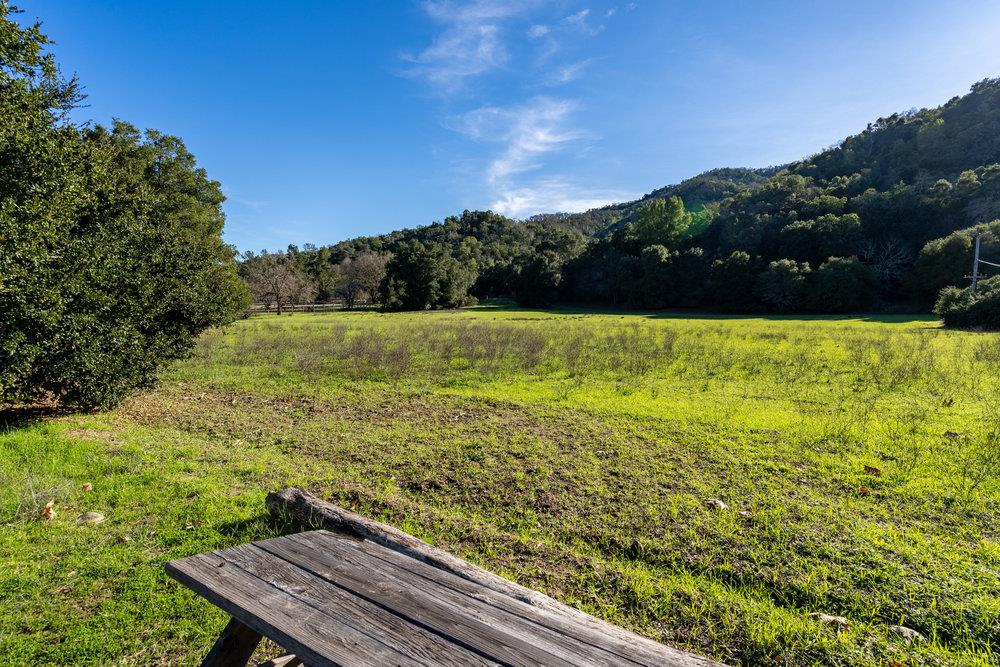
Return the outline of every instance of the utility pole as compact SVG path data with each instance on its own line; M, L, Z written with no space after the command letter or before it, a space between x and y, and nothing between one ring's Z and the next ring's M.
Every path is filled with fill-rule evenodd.
M974 236L975 243L972 276L971 293L971 297L975 298L977 287L979 266L980 262L979 255L980 257L980 250L981 234L977 232Z

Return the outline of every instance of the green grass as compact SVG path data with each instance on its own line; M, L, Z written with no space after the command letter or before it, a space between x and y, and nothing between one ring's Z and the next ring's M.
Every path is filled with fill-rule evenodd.
M272 522L263 511L266 491L294 484L406 530L487 568L642 634L729 662L748 664L996 664L1000 616L1000 335L947 331L928 318L741 318L570 310L546 312L482 306L465 311L415 314L343 313L254 318L202 337L193 357L172 369L159 387L107 413L46 419L0 432L0 664L197 664L226 620L223 614L163 576L162 565L168 559L295 530ZM811 611L846 616L851 624L842 633L807 616ZM888 630L895 623L918 629L928 641L910 645ZM75 516L92 509L108 515L102 525L79 525ZM48 499L55 499L55 520L36 518ZM722 498L730 510L710 509L709 498Z

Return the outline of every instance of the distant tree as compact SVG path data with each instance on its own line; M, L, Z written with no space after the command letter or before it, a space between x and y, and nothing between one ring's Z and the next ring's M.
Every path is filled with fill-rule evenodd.
M656 309L664 308L670 305L670 297L675 290L671 284L675 276L672 270L671 261L676 254L663 245L658 244L645 247L639 257L639 263L641 274L638 280L634 281L629 299L630 304L637 307Z
M475 261L465 265L450 255L447 247L439 243L425 243L415 240L400 244L386 266L386 275L380 286L381 303L386 310L422 310L430 308L451 308L463 306L474 301L467 292L475 280L477 273Z
M699 248L692 248L682 252L672 251L661 245L653 245L643 249L639 259L641 273L639 279L633 282L633 289L629 301L632 305L656 309L668 307L694 307L701 302L707 282L708 267L703 258L703 251Z
M808 263L800 263L787 259L783 259L770 262L767 269L758 276L756 283L757 296L769 310L781 313L797 312L804 304L806 293L806 276L811 272Z
M894 237L877 240L869 239L862 243L859 257L870 269L875 280L874 292L894 298L904 285L905 280L913 264L914 256L914 251L904 240Z
M669 301L670 305L685 308L695 308L702 304L706 291L709 277L710 267L705 258L702 248L694 246L672 256L670 264L672 273L671 290Z
M858 252L862 241L861 224L857 214L851 213L840 216L828 214L812 220L797 221L783 228L780 235L781 241L780 252L788 257L803 261L819 263L832 256L854 255Z
M860 311L872 304L874 277L872 270L854 257L844 258L831 256L815 273L810 295L814 309L818 311L843 313Z
M563 279L563 258L553 250L545 250L535 255L519 268L515 284L515 297L519 304L527 306L545 306L550 305L558 300Z
M338 265L339 269L335 291L344 301L346 307L351 310L360 300L367 299L376 300L379 295L379 288L386 274L386 265L389 260L388 256L365 253L355 257L345 259Z
M248 252L244 254L241 266L241 274L246 281L255 301L269 307L273 304L279 316L288 305L309 301L315 295L315 288L303 271L297 267L292 256L286 254L265 252L259 255Z
M735 251L727 257L715 260L712 265L709 282L709 300L725 311L736 312L752 311L758 302L755 293L756 280L761 271L759 262L743 251Z
M300 250L297 246L289 245L287 253L295 264L313 285L315 302L328 302L336 296L336 288L340 279L338 265L332 261L330 249L326 247L320 248L312 244L307 243Z
M568 262L564 268L564 282L563 291L573 302L621 305L629 301L633 292L633 285L641 276L638 257L628 253L611 238L604 238L593 241L582 254Z
M657 244L672 248L676 247L687 234L693 219L692 214L686 211L681 197L673 196L666 199L650 199L640 207L635 221L631 224L630 235L636 239L640 247L644 247Z

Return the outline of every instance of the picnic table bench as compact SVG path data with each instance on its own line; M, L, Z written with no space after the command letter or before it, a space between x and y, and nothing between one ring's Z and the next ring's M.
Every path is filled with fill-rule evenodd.
M171 561L166 566L169 575L227 612L232 618L202 665L247 665L262 637L268 637L291 654L270 665L505 665L663 665L683 667L707 667L718 663L668 647L607 623L474 566L391 527L359 517L294 488L269 496L268 505L335 531L321 529L260 541Z

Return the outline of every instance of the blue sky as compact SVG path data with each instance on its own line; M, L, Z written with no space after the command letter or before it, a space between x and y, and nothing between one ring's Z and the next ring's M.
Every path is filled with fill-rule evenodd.
M76 119L107 123L114 117L181 136L228 197L226 239L241 249L282 248L290 243L323 243L432 222L465 209L491 208L515 217L556 210L578 210L630 198L717 166L767 166L803 157L858 131L874 118L914 107L936 106L983 78L1000 74L1000 3L923 1L741 2L510 0L503 2L212 2L97 0L20 0L24 19L41 18L65 71L77 73L90 97Z

